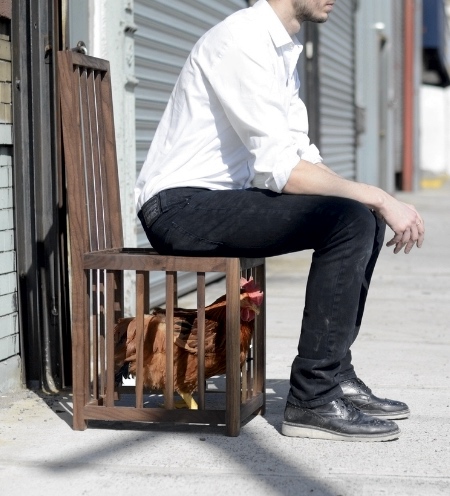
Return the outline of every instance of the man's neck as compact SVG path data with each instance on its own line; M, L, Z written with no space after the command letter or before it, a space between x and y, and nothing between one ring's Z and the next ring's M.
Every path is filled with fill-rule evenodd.
M277 15L290 36L292 36L299 32L301 27L301 23L296 19L294 10L292 6L291 2L284 0L267 0L267 1Z

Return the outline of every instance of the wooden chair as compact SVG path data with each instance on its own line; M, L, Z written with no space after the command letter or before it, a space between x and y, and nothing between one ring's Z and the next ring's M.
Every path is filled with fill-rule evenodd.
M265 314L264 302L255 325L250 358L241 371L239 334L240 322L240 275L252 276L264 292L265 288L265 259L247 259L216 257L161 256L151 249L124 248L122 228L109 65L107 61L68 51L58 52L58 72L69 219L72 291L73 391L73 429L84 430L89 419L152 422L225 424L227 435L238 436L241 422L253 414L263 414L265 406ZM173 407L173 349L168 347L166 366L167 377L163 408L144 408L144 393L142 373L144 313L149 313L149 275L151 271L165 271L166 286L167 342L173 342L173 310L177 300L176 276L178 271L197 273L197 288L199 336L204 336L205 296L205 272L220 272L225 274L227 299L225 408L218 410L205 408L205 398L209 393L205 386L204 345L199 344L198 363L198 410L178 410ZM137 369L133 406L119 406L114 387L114 329L116 321L123 316L123 273L126 269L136 273Z

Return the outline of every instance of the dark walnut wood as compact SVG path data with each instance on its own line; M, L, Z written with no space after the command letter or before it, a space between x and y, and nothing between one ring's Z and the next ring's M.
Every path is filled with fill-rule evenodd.
M240 276L253 277L261 289L265 291L265 259L161 256L154 249L123 248L123 238L109 62L69 51L58 52L57 59L69 220L72 314L73 364L73 429L84 430L89 419L152 422L225 424L227 435L238 436L242 420L253 414L264 413L265 401L265 306L263 302L256 320L248 359L241 368L240 359ZM177 271L197 273L198 377L198 410L180 410L174 408L174 355L172 346L166 346L164 408L145 408L144 403L144 315L149 313L149 274L153 271L164 271L166 275L166 343L174 343L174 309L177 305ZM226 278L226 404L223 410L205 408L206 396L211 393L205 388L205 272L222 272ZM119 406L117 378L115 372L115 326L123 314L123 274L124 270L136 272L136 386L131 388L134 395L134 406Z

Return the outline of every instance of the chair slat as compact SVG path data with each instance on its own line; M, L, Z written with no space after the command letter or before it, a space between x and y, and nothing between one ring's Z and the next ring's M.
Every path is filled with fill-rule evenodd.
M114 404L114 385L115 381L114 366L114 333L113 331L115 326L114 311L114 292L115 288L114 273L111 271L107 271L106 276L106 354L106 406L111 408Z
M240 419L236 413L240 407L240 333L236 331L240 329L240 267L239 260L235 259L227 259L228 266L226 284L227 303L226 314L226 369L227 373L226 378L226 405L227 431L231 436L235 436L239 433L240 425Z
M198 368L198 392L199 400L198 405L200 410L205 409L205 305L205 273L200 271L197 275L197 311L198 333L198 346L197 350Z
M108 204L105 201L105 205L107 216L107 220L111 236L110 247L123 247L123 236L121 210L120 191L117 167L116 145L114 123L110 73L107 71L102 74L101 83L96 78L97 86L97 96L99 108L103 117L101 121L103 125L99 130L102 134L104 139L99 142L104 144L104 148L100 150L102 155L102 161L103 169L102 176L108 192L107 197Z
M265 391L266 363L266 332L265 328L266 316L266 298L265 296L263 302L260 308L260 312L256 320L255 324L253 344L254 348L254 391ZM266 294L266 281L265 266L262 265L255 268L255 279L262 291ZM261 414L265 414L265 394L264 396L264 403L261 409Z
M173 347L174 339L174 272L167 272L166 275L166 366L165 393L164 404L166 409L173 409L174 405L174 401L173 397L174 391L174 351Z
M106 332L107 328L105 311L107 307L107 304L105 300L105 270L98 270L97 273L98 283L97 312L96 316L97 320L99 339L99 352L100 374L100 393L101 397L105 397L107 379L106 378L106 351L107 345Z
M98 154L99 158L98 171L99 182L97 192L98 195L101 200L102 210L102 216L101 220L102 228L102 232L105 248L111 248L115 246L122 246L123 244L120 234L120 242L114 246L112 239L113 239L110 219L111 209L120 209L120 205L111 204L108 193L108 169L116 168L116 164L109 165L104 159L106 151L105 136L105 125L103 111L102 83L103 73L99 71L95 71L94 81L95 107L97 117L98 147ZM121 221L118 226L122 230Z
M88 87L87 74L87 70L83 68L78 68L79 96L80 119L82 128L82 160L86 191L86 200L88 220L89 244L90 251L96 251L100 249L98 241L97 208L95 190L95 182L92 157L93 152L92 147L91 124L90 120Z
M90 176L92 180L88 185L89 197L93 199L95 211L95 223L97 243L98 250L109 248L111 245L106 242L105 222L104 189L102 182L103 180L101 172L101 159L100 144L101 134L99 130L101 123L101 114L98 110L98 106L95 81L97 73L91 70L87 70L86 82L87 88L87 112L89 116L89 134L91 142L90 145L91 151L90 162L91 172Z
M92 284L91 311L93 317L91 320L91 328L92 354L92 379L93 387L92 391L94 400L99 398L99 383L100 379L99 374L99 330L97 314L99 313L97 300L98 296L98 286L99 282L98 277L98 271L91 271Z
M149 315L150 311L150 272L146 271L145 273L144 271L144 293L143 298L144 296L144 313Z
M145 276L143 272L140 271L136 273L136 335L135 339L136 345L136 408L143 408L143 395L144 383L143 379L144 357L144 298Z

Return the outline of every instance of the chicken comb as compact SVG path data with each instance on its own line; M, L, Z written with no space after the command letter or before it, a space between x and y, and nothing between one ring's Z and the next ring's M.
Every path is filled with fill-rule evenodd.
M250 277L249 281L244 278L240 278L240 286L243 291L247 293L250 299L258 306L262 305L263 297L263 293L253 279L253 277Z

